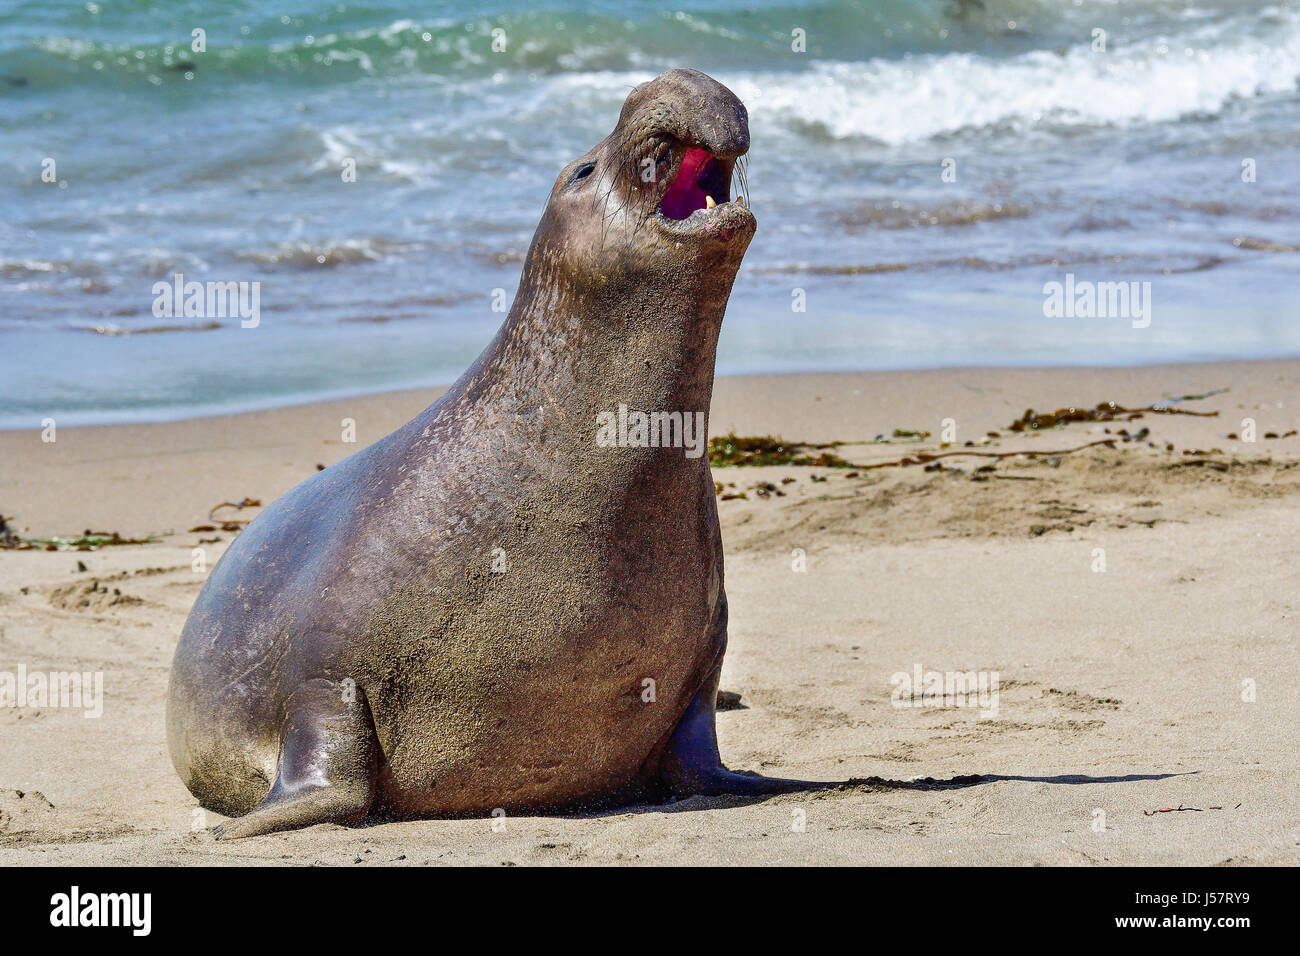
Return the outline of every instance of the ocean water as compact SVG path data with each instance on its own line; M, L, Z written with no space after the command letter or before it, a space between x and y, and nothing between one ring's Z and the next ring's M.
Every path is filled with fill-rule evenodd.
M760 226L735 287L719 352L720 372L1043 364L1119 364L1300 354L1300 3L1233 0L886 0L870 3L681 0L671 3L493 0L487 4L212 0L0 0L0 426L171 418L452 380L488 341L503 317L492 309L492 290L514 291L525 250L558 168L609 132L629 88L670 66L697 67L725 82L747 103L751 118L750 196ZM260 282L261 323L153 316L154 284L180 273L188 280ZM1049 317L1043 287L1069 275L1080 281L1149 283L1149 325L1121 317ZM344 183L340 169L355 159L358 181ZM203 29L206 50L192 49L193 30Z

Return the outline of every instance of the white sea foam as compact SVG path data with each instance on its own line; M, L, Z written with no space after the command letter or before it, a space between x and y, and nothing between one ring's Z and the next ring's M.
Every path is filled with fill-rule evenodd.
M732 88L749 103L756 122L771 118L786 124L810 126L835 139L863 137L894 145L970 129L997 127L1131 125L1218 114L1235 100L1295 90L1300 74L1300 14L1275 12L1278 21L1267 37L1234 35L1216 26L1179 38L1155 38L1097 53L1085 44L1058 52L1038 50L1005 60L958 52L899 60L824 64L804 74L739 77Z
M969 53L945 53L858 62L816 62L805 71L720 72L716 75L747 103L755 127L770 124L834 139L863 138L894 146L967 130L996 128L1123 126L1217 115L1235 101L1295 90L1300 76L1300 10L1274 8L1251 16L1255 29L1245 29L1240 18L1197 25L1190 22L1178 36L1157 36L1129 42L1111 38L1107 52L1094 52L1087 42L1057 50L1036 50L1004 59ZM623 71L555 77L551 82L553 99L571 104L576 94L621 101L629 87L650 77Z

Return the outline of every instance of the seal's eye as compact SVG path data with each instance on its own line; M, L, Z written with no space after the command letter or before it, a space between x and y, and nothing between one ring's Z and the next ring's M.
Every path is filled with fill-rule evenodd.
M595 170L595 163L585 163L574 171L569 181L569 185L579 182L586 178Z

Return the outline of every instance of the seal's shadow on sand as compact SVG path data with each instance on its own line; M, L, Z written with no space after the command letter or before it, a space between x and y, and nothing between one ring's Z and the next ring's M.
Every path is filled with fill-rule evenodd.
M1130 774L1119 776L1092 776L1081 774L1061 774L1049 776L998 774L959 775L945 779L925 778L910 780L892 780L880 777L852 778L846 780L806 781L806 788L781 793L694 795L664 802L647 802L588 809L537 811L525 815L578 820L632 814L692 812L730 808L760 804L776 798L802 794L820 796L835 793L879 793L897 790L930 791L953 791L999 782L1025 782L1072 785L1089 784L1110 784L1161 780L1198 774L1200 770L1170 773ZM351 825L341 825L347 829L362 830L394 824L468 818L475 815L466 815L404 819L376 817ZM759 774L741 773L745 776L762 779Z
M1110 784L1162 780L1199 773L1199 771L1101 776L1078 774L1060 774L1049 776L1038 776L1003 774L982 774L960 775L945 779L925 778L910 780L892 780L879 777L855 778L839 781L809 781L806 789L792 792L805 794L854 793L877 793L898 790L939 791L959 790L997 782L1025 782L1072 785L1091 784ZM602 816L618 813L691 812L762 803L777 797L787 797L792 793L772 793L756 795L697 795L659 804L639 804L602 812L561 814L567 817L583 817Z

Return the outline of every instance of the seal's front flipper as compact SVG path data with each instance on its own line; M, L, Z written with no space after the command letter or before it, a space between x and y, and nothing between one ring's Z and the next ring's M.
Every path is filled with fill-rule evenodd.
M361 689L352 683L317 679L300 684L286 702L276 780L264 800L247 814L213 828L216 839L234 839L328 822L347 824L359 822L366 815L373 799L380 752L369 708Z
M731 794L738 795L758 795L823 789L838 786L838 782L820 782L766 777L730 771L722 763L716 738L715 717L716 700L721 668L721 655L717 664L685 712L670 739L660 766L661 780L674 796Z

